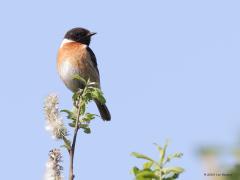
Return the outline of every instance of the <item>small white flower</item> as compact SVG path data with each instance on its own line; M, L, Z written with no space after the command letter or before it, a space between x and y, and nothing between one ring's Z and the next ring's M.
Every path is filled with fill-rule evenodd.
M44 180L63 180L63 175L62 177L61 173L63 169L63 168L60 164L61 161L62 163L62 157L61 153L59 149L54 149L49 152L49 158L46 164L46 169L45 173Z
M67 130L65 126L64 125L62 118L60 117L60 113L58 107L59 101L58 103L58 98L56 94L51 94L47 96L44 103L44 110L46 122L46 130L50 132L51 132L53 138L56 139L62 139L64 135L65 137L67 134Z

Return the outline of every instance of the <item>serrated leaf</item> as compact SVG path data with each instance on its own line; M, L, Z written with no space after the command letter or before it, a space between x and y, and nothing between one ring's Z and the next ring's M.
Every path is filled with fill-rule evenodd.
M132 152L131 155L137 158L144 159L152 162L156 162L154 160L147 156L136 152Z
M74 74L76 75L73 75L72 79L74 79L79 80L82 84L83 82L83 84L85 87L87 83L86 80L79 75L78 74Z
M88 90L90 89L87 89L84 94L84 97L83 98L86 103L91 102L89 101L93 100L92 93L91 95L91 91Z
M91 91L92 98L98 100L101 104L105 104L106 102L106 101L101 90L98 88L93 88L92 93Z

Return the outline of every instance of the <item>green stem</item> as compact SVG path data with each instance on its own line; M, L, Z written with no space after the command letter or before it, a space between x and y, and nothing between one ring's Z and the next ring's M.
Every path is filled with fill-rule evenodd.
M79 128L80 119L81 113L80 115L81 109L81 104L80 106L81 100L81 96L82 94L79 95L80 99L79 97L78 107L77 118L75 126L74 134L72 143L71 148L69 153L70 155L70 161L69 176L69 180L73 180L75 175L74 174L74 168L73 166L74 162L74 158L75 148L77 136Z

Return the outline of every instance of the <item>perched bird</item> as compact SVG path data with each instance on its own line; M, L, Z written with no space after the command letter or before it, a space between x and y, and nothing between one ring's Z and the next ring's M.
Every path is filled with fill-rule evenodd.
M100 82L99 71L97 65L97 61L95 55L89 46L91 40L91 36L97 34L89 31L89 30L82 28L73 28L66 33L59 49L57 60L57 69L60 76L64 83L72 92L76 92L80 88L84 88L84 84L72 77L77 74L86 80L89 79L93 82L97 82L100 89ZM100 101L94 100L97 106L100 113L102 119L108 121L112 118L106 105L99 102Z

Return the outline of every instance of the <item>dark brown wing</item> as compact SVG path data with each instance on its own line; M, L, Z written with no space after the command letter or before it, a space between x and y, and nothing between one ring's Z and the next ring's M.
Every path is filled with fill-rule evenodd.
M92 61L94 66L98 73L99 75L98 64L97 66L97 61L96 57L94 53L89 46L88 48L87 46L87 50L90 55L91 59L91 61Z

